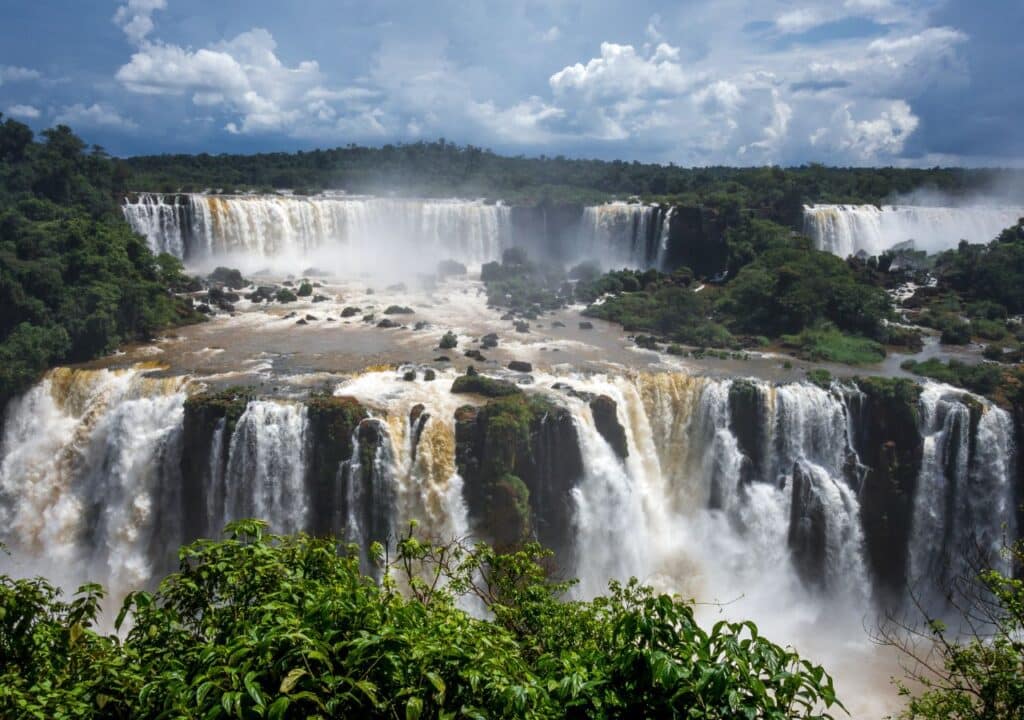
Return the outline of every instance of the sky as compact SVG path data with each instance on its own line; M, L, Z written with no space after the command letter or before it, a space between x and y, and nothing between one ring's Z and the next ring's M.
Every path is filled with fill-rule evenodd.
M832 165L1024 165L1024 93L1019 46L1024 33L1024 3L1020 0L846 0L790 2L775 0L703 0L600 2L593 0L424 1L270 0L0 0L0 111L39 130L62 122L117 156L173 152L255 152L444 139L512 154L624 159L692 166L824 163Z

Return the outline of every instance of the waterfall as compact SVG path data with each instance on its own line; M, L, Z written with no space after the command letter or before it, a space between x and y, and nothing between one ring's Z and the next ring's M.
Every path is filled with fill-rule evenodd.
M341 383L335 391L374 411L356 426L339 464L311 473L314 438L306 404L295 400L251 399L236 421L207 416L206 424L189 426L184 409L188 378L157 378L140 370L57 370L8 406L0 455L0 539L15 552L12 560L71 585L86 578L101 581L116 593L144 585L166 570L177 545L243 517L265 517L274 532L302 532L324 517L324 526L365 547L371 542L393 540L414 519L424 535L440 542L467 537L471 524L456 461L456 412L467 399L448 391L455 372L441 373L434 382L404 382L396 371L367 371ZM567 408L583 465L578 483L564 487L571 536L564 565L580 577L580 596L602 592L608 579L636 576L661 588L723 602L742 597L736 613L800 607L801 622L815 622L824 608L866 611L872 598L859 493L865 470L854 446L855 424L877 420L856 411L858 391L834 385L828 390L805 383L774 384L752 379L721 379L677 373L552 376L537 373L529 393L541 393ZM906 548L911 578L949 579L970 569L968 551L976 547L1006 570L998 549L1014 532L1013 486L1015 453L1012 420L1005 411L964 391L928 382L919 400L922 461L912 499L910 539ZM597 428L588 399L596 394L614 401L628 451L621 456ZM182 437L193 437L202 428L206 456L185 464ZM577 392L569 395L549 388L567 380Z
M125 201L122 213L135 231L145 236L154 252L169 252L191 264L213 263L219 257L247 261L254 269L270 259L295 261L297 267L310 262L330 263L330 269L371 269L376 262L407 261L410 253L417 257L428 255L436 261L450 257L473 265L500 258L502 249L511 245L510 209L504 205L465 200L424 200L336 196L327 195L308 197L268 195L223 196L200 194L163 195L144 193Z
M994 567L1008 573L1010 569L999 550L1015 536L1015 516L1012 485L1014 452L1012 419L1004 410L952 387L928 382L920 398L921 430L924 442L923 459L914 500L911 541L908 551L911 587L928 607L933 607L949 594L953 583L971 582L981 567Z
M612 202L601 205L585 207L581 218L575 254L577 260L592 259L611 269L624 267L641 268L659 267L667 249L668 239L668 213L656 205L647 205L636 203Z
M115 592L136 588L148 580L153 570L152 545L177 536L164 525L176 521L173 517L161 520L159 500L176 486L176 478L167 474L167 468L176 466L173 454L183 415L184 395L181 378L151 379L136 371L81 371L58 368L8 408L0 460L0 539L17 553L32 558L32 573L46 573L68 586L100 578Z
M862 252L872 255L877 255L901 243L912 241L915 249L933 253L955 248L962 239L974 243L989 243L1004 229L1014 224L1024 213L1024 207L976 206L952 207L913 206L833 205L814 205L804 207L804 231L813 241L817 248L844 257Z
M230 444L224 483L224 502L221 519L214 527L221 527L234 520L253 517L271 520L273 532L292 533L305 530L310 501L305 486L307 416L305 407L297 404L266 401L251 401L237 423Z

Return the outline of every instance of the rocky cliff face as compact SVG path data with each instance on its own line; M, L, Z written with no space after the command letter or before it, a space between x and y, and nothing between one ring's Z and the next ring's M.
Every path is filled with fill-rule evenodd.
M307 479L310 497L319 498L311 512L310 525L313 534L340 533L343 514L339 517L336 508L341 508L343 496L341 482L346 463L351 459L353 452L353 433L363 419L367 417L366 411L354 398L330 396L315 396L307 403L309 422L309 447Z
M915 383L901 379L868 378L857 381L862 394L849 399L850 409L853 414L854 445L866 470L860 492L861 514L869 568L875 578L875 588L881 599L902 597L907 583L907 554L912 522L913 502L922 460L923 444L919 429L919 412L917 403L921 390Z
M492 400L480 409L465 405L456 413L456 463L464 481L464 492L471 520L482 535L490 537L498 547L510 547L532 537L561 553L570 546L572 518L571 490L584 472L576 430L570 412L541 398L517 395Z
M668 243L664 269L668 270L683 266L691 268L698 278L703 277L710 278L725 270L728 262L728 249L725 237L725 225L714 210L699 206L675 207L669 218L669 226Z
M240 387L191 396L185 403L184 412L181 469L182 483L181 496L184 538L189 539L218 534L222 528L208 527L207 516L192 509L206 505L206 497L214 477L223 477L227 467L229 446L234 428L253 394L253 388Z

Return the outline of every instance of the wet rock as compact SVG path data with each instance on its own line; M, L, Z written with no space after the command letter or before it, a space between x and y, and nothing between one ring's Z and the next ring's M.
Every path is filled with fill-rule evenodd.
M436 372L432 369L429 368L424 371L423 379L426 381L433 381L436 377Z
M400 324L388 318L385 318L377 323L377 327L385 329L392 328L396 328L400 327Z
M296 325L307 325L308 323L305 319L301 318L295 322Z
M529 323L525 321L516 321L514 324L515 331L519 333L529 333L530 327Z
M292 311L283 316L283 319L289 319L293 318L298 317L298 313L294 311Z
M327 317L326 320L326 322L336 322L336 319L332 317Z
M737 444L743 458L740 470L740 479L744 484L756 481L771 481L765 474L766 458L770 455L767 447L768 431L766 421L768 397L756 383L743 379L738 379L731 384L728 397L729 405L730 428L737 440Z
M796 462L792 475L792 497L788 538L788 544L792 553L797 572L806 585L824 588L826 572L827 524L826 506L815 483L813 475L800 464Z
M360 307L348 306L343 309L341 313L341 318L347 318L352 317L359 314L361 311Z
M415 311L407 306L391 305L384 310L384 314L388 315L395 314L414 314Z
M429 327L429 323L423 320L415 322L413 330L417 331L425 329Z
M848 397L854 448L866 471L860 484L861 521L864 532L867 560L878 596L883 603L899 603L905 595L908 580L907 553L913 517L913 505L924 449L918 425L920 386L910 380L893 378L859 378L855 381L861 393ZM861 479L851 473L854 482Z
M318 501L310 506L310 530L319 535L334 535L342 530L341 523L346 514L337 512L344 502L344 496L337 480L340 476L345 483L354 480L345 471L346 465L351 458L353 450L351 439L354 432L361 421L367 417L367 412L358 401L350 397L323 394L311 397L307 403L308 429L310 436L307 477ZM362 513L368 509L355 509Z
M560 563L569 563L571 557L573 505L572 491L582 477L583 465L574 423L570 411L537 396L515 395L492 400L483 408L463 407L456 411L456 465L465 482L464 490L471 521L478 533L500 547L513 547L528 539L536 539L555 550Z
M368 314L362 316L362 322L367 323L373 323L375 319L375 315L372 313Z
M326 296L319 294L313 295L312 302L317 303L326 302L330 300L330 298Z
M286 288L282 288L276 292L275 297L276 301L280 303L287 303L294 302L298 299L294 292Z
M315 267L307 267L302 273L303 276L312 277L326 277L330 275L330 273L322 269Z
M403 380L408 381L414 381L418 375L414 369L410 369L405 371L403 375Z
M208 304L204 303L200 303L194 308L199 312L205 314L213 314L213 310Z
M564 322L559 321L555 321L551 324L553 328L565 328L566 326Z
M509 362L508 369L517 372L530 373L533 369L530 362L514 360Z
M516 315L512 312L508 312L504 314L499 318L503 321L510 321L515 320Z
M445 277L465 275L467 272L467 267L463 264L457 261L449 259L439 262L437 268L437 275L443 278Z
M277 286L258 286L255 291L246 295L245 298L253 302L268 302L274 300L278 291Z
M497 347L499 343L499 336L495 333L488 333L481 338L481 345L484 349L488 349Z
M442 362L446 363L450 362L450 357L443 355L434 358L434 362Z
M439 348L443 350L452 349L456 347L458 343L457 336L452 332L448 330L442 337L439 343Z
M591 400L589 404L596 428L620 459L628 458L628 445L625 431L617 416L617 402L606 395L599 395Z
M233 290L238 290L246 287L249 283L242 276L241 272L236 269L221 266L216 268L208 277L210 281L219 283Z
M513 395L521 394L522 390L512 383L504 380L489 377L478 374L474 370L472 374L467 369L467 374L456 378L452 385L451 392L457 394L476 394L491 398L503 397Z
M578 324L579 329L584 330L592 330L594 326L593 326L592 322L588 321L580 321Z
M482 363L486 362L486 358L482 355L480 351L475 349L465 350L464 355L467 357L475 360Z
M183 497L202 498L213 474L221 475L226 468L229 444L236 425L256 391L250 387L233 387L222 391L197 394L185 399L182 429L182 448L180 465L182 476ZM219 532L216 527L208 527L204 513L187 513L183 518L185 538L195 538ZM213 467L212 458L219 458L219 466Z
M305 317L306 320L311 322L316 321L319 319L315 316L311 314L307 314Z

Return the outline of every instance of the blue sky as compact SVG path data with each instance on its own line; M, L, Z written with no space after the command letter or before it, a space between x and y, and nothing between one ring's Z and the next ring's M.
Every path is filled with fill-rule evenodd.
M864 165L1024 165L1024 86L1019 77L1020 37L1024 36L1024 3L1019 0L835 0L828 2L783 2L775 0L592 1L424 2L125 0L118 2L65 0L4 1L0 13L0 111L39 129L63 122L117 155L164 152L253 152L444 138L513 153L615 158L693 165L821 162Z

